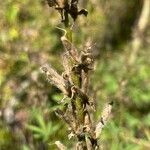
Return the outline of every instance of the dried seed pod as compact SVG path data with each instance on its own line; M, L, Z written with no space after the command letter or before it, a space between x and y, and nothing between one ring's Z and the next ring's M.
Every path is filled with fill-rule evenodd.
M101 133L101 132L105 125L108 120L109 117L111 113L113 102L109 102L111 103L106 104L103 110L100 120L96 126L95 133L96 138L98 138Z
M65 73L66 74L69 76L71 72L71 65L69 63L69 55L66 53L65 53L62 58L63 65Z
M90 116L90 115L86 110L84 118L84 127L86 132L89 132L92 128L92 124Z
M109 102L111 103L106 104L103 111L101 115L101 118L104 125L107 121L110 115L112 108L113 102Z
M60 109L56 109L58 110L55 110L56 115L64 121L66 122L73 132L75 132L74 123L73 125L72 119L61 110Z
M41 70L46 74L47 78L47 80L53 84L58 88L66 95L68 95L68 90L66 90L70 88L67 86L69 86L67 82L63 79L63 77L56 72L51 66L47 65L46 65L42 67L41 66Z
M71 68L72 70L71 66L72 68L72 63L70 61L71 59L68 53L65 53L62 58L63 62L64 72L62 75L64 79L69 81L72 86L73 84L73 82L71 76Z
M77 50L72 43L68 40L66 36L65 35L61 37L61 40L66 51L69 52L70 55L75 62L79 62L79 55Z

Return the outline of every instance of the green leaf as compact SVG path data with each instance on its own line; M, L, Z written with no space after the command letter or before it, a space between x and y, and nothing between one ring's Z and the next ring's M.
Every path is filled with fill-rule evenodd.
M15 4L11 4L8 8L6 12L6 16L7 20L11 23L14 23L16 21L18 12L19 12L19 5Z
M42 128L44 131L46 128L45 122L43 118L40 114L39 115L38 113L36 120L37 118L37 122L40 128Z
M32 131L38 133L43 133L43 130L42 132L41 128L38 127L33 125L27 125L27 128Z

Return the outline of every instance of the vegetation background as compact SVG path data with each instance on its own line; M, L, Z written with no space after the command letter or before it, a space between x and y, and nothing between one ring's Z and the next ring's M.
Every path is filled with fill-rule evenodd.
M4 0L0 0L0 150L56 150L54 142L59 140L69 147L73 144L73 140L69 141L66 132L67 129L64 123L56 117L53 111L59 106L58 103L62 96L59 90L49 84L39 70L40 66L45 63L50 63L55 66L61 73L62 69L60 57L63 51L63 47L60 40L62 33L56 27L63 27L58 14L52 9L50 9L44 0ZM80 16L76 24L73 41L78 49L82 49L87 40L91 38L96 45L93 51L96 66L91 79L91 95L95 95L97 104L97 111L95 114L95 119L99 116L104 104L108 100L114 100L114 105L112 115L110 120L100 136L100 141L104 150L146 150L150 149L150 16L147 17L144 29L139 30L138 26L145 2L148 10L149 0L80 0L80 6L86 8L89 12L88 17Z

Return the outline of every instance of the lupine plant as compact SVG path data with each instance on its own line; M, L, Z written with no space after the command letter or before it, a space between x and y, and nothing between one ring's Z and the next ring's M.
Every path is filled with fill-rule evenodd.
M65 34L60 38L65 51L62 55L62 63L64 70L61 76L51 65L47 64L43 65L41 69L46 76L47 80L53 85L57 87L63 94L64 96L62 100L60 100L60 104L62 109L56 109L55 111L56 115L66 123L68 127L69 132L68 139L74 138L75 143L72 145L72 149L81 150L96 150L100 149L101 145L99 141L101 132L107 121L111 113L112 106L113 102L106 102L106 105L102 111L98 121L94 121L92 117L96 109L95 103L95 99L90 96L91 91L89 91L89 83L91 72L94 68L94 58L91 51L94 51L94 47L90 39L86 44L83 49L79 51L75 46L72 39L73 31L73 27L74 27L79 16L82 15L87 16L89 12L85 9L79 9L78 0L47 0L49 6L53 8L60 13L61 21L64 25L64 29L60 28ZM58 140L55 143L60 150L64 150L68 148L65 146Z

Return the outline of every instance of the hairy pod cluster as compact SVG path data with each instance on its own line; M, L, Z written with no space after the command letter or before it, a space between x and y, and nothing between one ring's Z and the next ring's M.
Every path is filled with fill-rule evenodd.
M94 59L92 53L92 48L91 44L87 43L88 46L87 46L80 52L76 49L72 42L67 38L65 33L65 35L61 37L61 40L63 45L65 49L65 52L62 57L63 61L64 72L60 75L51 67L47 65L46 65L42 67L42 71L46 74L48 80L54 85L58 88L64 93L64 97L61 101L61 103L65 105L65 109L64 110L58 109L55 111L57 115L58 116L68 124L70 132L69 136L68 134L69 139L75 136L78 140L78 142L76 146L80 150L85 147L91 147L91 150L95 150L99 148L98 142L98 138L110 115L112 107L112 103L108 103L105 107L100 118L100 120L95 126L92 119L88 108L94 106L90 105L94 103L90 97L88 95L89 73L93 68ZM69 102L65 100L69 98Z
M88 92L90 73L93 69L94 59L92 53L93 47L90 40L87 42L85 47L81 51L77 50L72 41L68 38L68 34L66 30L62 30L66 32L61 38L62 43L64 47L65 51L62 57L62 62L64 71L61 75L56 72L51 66L46 65L41 68L46 75L48 81L61 90L65 97L61 100L61 104L65 107L62 109L56 109L55 114L60 118L68 125L70 133L68 136L70 140L70 138L76 138L77 142L75 148L77 150L99 150L99 145L98 140L100 135L103 128L107 122L111 113L112 103L108 103L104 108L101 116L97 124L91 119L91 110L93 109L94 101L89 95L89 90ZM60 13L63 21L64 21L66 27L68 23L68 15L70 15L75 22L79 14L87 15L87 11L84 9L78 11L78 0L47 0L50 7L55 7ZM56 144L59 149L67 149L61 142L57 141Z

